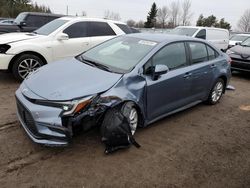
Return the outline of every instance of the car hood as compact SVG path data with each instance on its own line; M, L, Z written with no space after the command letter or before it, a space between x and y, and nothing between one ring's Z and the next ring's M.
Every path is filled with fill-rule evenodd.
M96 94L107 90L113 86L122 76L122 74L108 72L81 62L74 58L70 58L47 65L43 66L31 75L26 78L23 83L27 89L24 90L30 90L38 96L48 100L59 101L70 100Z
M238 45L236 46L232 47L234 48L230 48L230 50L238 54L242 55L246 55L250 56L250 47L240 46L242 45Z
M8 33L6 34L1 34L0 37L0 44L7 44L15 42L23 41L25 40L37 38L42 36L40 35L39 35L31 33Z

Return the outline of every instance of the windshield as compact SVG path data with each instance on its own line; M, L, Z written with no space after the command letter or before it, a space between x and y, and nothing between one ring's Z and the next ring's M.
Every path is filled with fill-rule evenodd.
M231 37L230 40L235 41L243 41L249 37L250 37L250 36L249 36L235 35Z
M101 45L95 47L84 53L78 58L80 61L89 60L93 62L97 63L103 66L107 67L113 72L121 73L125 73L130 71L138 64L140 60L150 52L157 44L157 43L152 41L131 37L125 36L121 36L123 37L118 37L101 44Z
M182 35L189 36L193 36L193 34L199 29L195 28L176 28L171 31L169 32L172 34Z
M242 42L241 44L242 46L246 46L250 47L250 36L249 38Z
M14 23L19 25L21 21L24 21L27 14L25 13L20 13L16 18L14 21Z
M57 20L54 20L48 23L35 31L33 32L41 35L48 35L50 34L63 25L69 21L67 20L59 19L55 19Z

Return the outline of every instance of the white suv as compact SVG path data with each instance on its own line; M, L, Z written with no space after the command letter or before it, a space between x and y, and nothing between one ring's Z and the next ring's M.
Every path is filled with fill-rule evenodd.
M29 73L46 64L60 59L75 56L98 44L118 35L126 34L126 29L130 29L125 23L101 19L74 17L62 17L47 24L32 33L13 33L0 35L0 70L7 70L12 71L15 77L20 80L24 79Z

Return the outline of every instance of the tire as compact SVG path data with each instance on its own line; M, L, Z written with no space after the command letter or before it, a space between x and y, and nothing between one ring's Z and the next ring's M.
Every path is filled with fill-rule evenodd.
M24 54L22 55L16 59L13 65L12 70L13 74L15 77L17 79L21 81L25 79L28 75L30 73L36 70L45 64L44 63L38 56L30 54Z
M208 104L213 105L217 104L220 100L222 96L224 91L225 91L225 83L223 79L219 78L215 83L213 86L213 87L209 95L207 102Z
M128 102L124 104L121 108L121 112L128 120L130 124L130 127L132 135L134 135L137 129L139 122L139 115L137 110L135 106L132 102Z
M135 106L132 102L128 102L120 106L114 107L117 108L127 119L130 124L131 134L134 135L138 126L139 122L139 115L137 110ZM105 114L103 122L103 126L105 126L105 124L113 122L111 121L112 117L116 110L117 109L111 109Z

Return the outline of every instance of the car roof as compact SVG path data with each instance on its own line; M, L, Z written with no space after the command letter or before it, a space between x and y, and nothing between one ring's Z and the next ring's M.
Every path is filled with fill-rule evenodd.
M240 36L250 36L250 34L236 34L233 36L237 36L235 35Z
M210 29L221 30L226 31L224 30L229 31L226 29L219 28L213 27L209 27L195 26L179 26L175 28L192 28L196 29L194 28L199 29Z
M62 17L58 19L70 20L69 21L73 20L80 21L98 21L107 22L111 22L117 24L121 24L126 25L125 23L118 21L111 20L98 18L85 17L77 16L79 17L73 16L64 16L66 17Z
M195 38L186 36L179 35L167 34L163 34L147 33L133 33L135 34L130 34L126 35L126 36L138 38L143 40L147 40L152 41L159 43L167 43L175 41L185 41L189 40L194 41L202 41L204 42L205 40Z
M23 14L36 15L41 15L52 16L56 16L61 17L66 15L58 14L49 13L37 12L23 12L19 14Z

